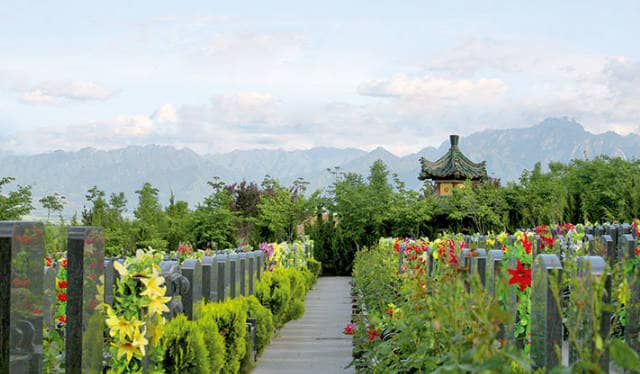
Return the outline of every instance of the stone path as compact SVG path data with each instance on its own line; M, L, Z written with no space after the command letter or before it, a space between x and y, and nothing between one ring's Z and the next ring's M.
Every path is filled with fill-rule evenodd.
M305 314L301 319L289 322L283 327L258 359L253 374L283 373L354 373L353 368L343 369L351 362L352 344L352 337L342 334L345 324L349 322L351 317L350 277L320 277L316 285L307 295L305 305Z

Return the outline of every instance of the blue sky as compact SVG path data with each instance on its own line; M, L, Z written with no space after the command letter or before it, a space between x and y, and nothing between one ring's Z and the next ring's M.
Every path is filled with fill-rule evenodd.
M108 149L134 144L166 144L189 147L201 153L226 152L235 149L270 148L296 149L323 146L374 148L381 145L400 155L443 142L453 132L463 135L485 129L530 126L549 116L568 116L576 119L592 132L640 133L640 42L640 2L541 1L441 2L421 1L222 1L50 2L4 1L0 13L0 149L24 154L60 149L73 150L88 146Z

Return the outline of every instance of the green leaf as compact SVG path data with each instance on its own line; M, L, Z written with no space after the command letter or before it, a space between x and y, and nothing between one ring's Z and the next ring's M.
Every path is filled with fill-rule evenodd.
M636 352L623 341L617 339L612 341L610 349L611 358L615 364L624 369L636 369L640 368L640 358Z

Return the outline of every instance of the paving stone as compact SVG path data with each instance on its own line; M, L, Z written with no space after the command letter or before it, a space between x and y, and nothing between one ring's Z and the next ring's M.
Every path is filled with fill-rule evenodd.
M287 323L270 344L257 362L257 366L252 373L257 374L284 373L354 373L354 368L344 369L352 360L351 354L352 350L351 337L345 336L342 332L345 325L351 318L350 277L320 277L318 282L308 294L305 304L305 314L301 319Z

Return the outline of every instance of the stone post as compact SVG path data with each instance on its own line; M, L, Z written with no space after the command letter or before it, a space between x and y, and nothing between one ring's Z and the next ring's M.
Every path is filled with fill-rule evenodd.
M562 342L562 322L557 298L560 295L554 295L551 282L560 282L562 267L559 257L554 254L540 254L535 258L532 275L531 310L531 348L530 355L534 369L544 368L548 372L561 362L556 352L556 348L560 349ZM555 287L558 292L560 287Z
M100 298L98 291L99 280L104 274L104 234L102 228L94 227L70 227L68 231L67 270L68 277L67 308L67 323L65 333L65 369L67 373L101 373L103 357L103 336L104 314L99 306L104 302L104 298Z
M42 358L43 293L44 226L40 223L32 222L13 222L1 221L0 226L0 374L10 373L40 373L42 369L43 357Z
M188 319L193 320L198 305L202 299L202 281L203 279L202 266L197 259L186 259L182 265L182 274L189 282L189 290L183 296L182 300L184 312Z
M501 275L502 264L502 260L504 256L504 252L499 249L489 250L487 261L486 274L488 286L489 293L492 297L496 297L496 285L497 279L499 279Z
M476 256L471 257L471 272L474 277L476 273L480 280L483 287L486 287L486 278L487 256L486 249L480 248L475 251Z
M221 302L225 300L228 296L226 292L227 288L226 277L228 270L226 266L227 260L227 254L218 254L215 258L216 262L217 282L217 287L216 285L217 293L217 297L216 301Z
M625 341L636 353L640 354L640 266L636 266L632 274L626 274L630 292L628 303L625 307L627 312L627 323L625 329ZM625 259L629 260L638 256L635 252L636 246L635 240L631 234L624 234L622 238L622 248L626 254Z
M232 298L236 298L238 295L238 282L239 284L238 273L239 268L238 259L238 253L230 253L229 256L230 263L229 264L229 274L230 296Z
M203 279L202 286L202 294L204 298L207 302L215 301L215 289L216 273L214 270L214 256L203 256L202 261L202 275Z

